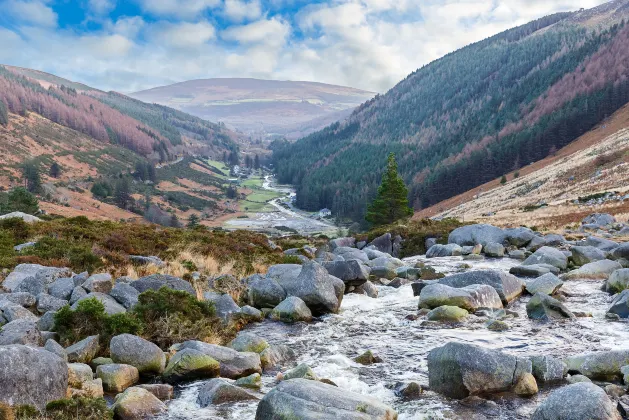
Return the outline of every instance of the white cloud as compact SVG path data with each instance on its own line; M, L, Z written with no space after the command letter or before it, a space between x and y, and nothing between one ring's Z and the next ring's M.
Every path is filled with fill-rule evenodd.
M156 42L158 46L164 45L181 48L186 48L197 47L206 43L215 37L215 29L210 23L203 21L204 22L192 23L183 22L174 24L166 22L162 22L154 25L150 31L150 36L152 41Z
M115 21L116 22L108 21L104 24L107 31L113 33L122 35L130 39L135 39L141 31L145 26L145 22L142 17L136 16L132 17L122 17Z
M110 12L114 9L116 4L116 0L89 0L89 10L97 15L102 15L106 14Z
M223 14L232 21L239 22L246 20L251 20L256 19L262 15L261 6L259 0L244 1L240 0L225 0Z
M221 33L221 37L226 40L238 42L244 44L259 43L263 42L272 45L279 45L284 44L290 32L290 24L277 18L267 19L240 26L231 27Z
M46 5L44 1L39 1L35 0L31 1L13 0L8 0L1 4L0 7L7 15L12 17L15 21L27 24L48 27L56 27L58 16L50 7Z
M144 11L155 15L167 17L189 18L193 18L208 9L216 7L221 4L221 0L138 0Z

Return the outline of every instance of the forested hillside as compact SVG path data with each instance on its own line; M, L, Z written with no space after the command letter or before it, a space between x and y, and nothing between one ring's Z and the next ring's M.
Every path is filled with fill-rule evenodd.
M0 106L13 113L23 115L29 112L34 112L54 122L82 133L102 142L120 145L154 161L166 161L183 152L182 146L182 135L207 145L209 151L215 152L217 156L226 151L237 151L238 147L234 141L236 135L223 127L173 109L157 105L150 105L114 92L104 92L65 80L48 74L27 69L0 66Z
M297 185L297 205L310 211L329 206L335 213L359 220L363 217L366 204L374 195L384 167L387 153L396 152L400 171L411 188L410 199L417 210L484 183L514 169L545 157L582 135L629 101L629 26L624 24L629 12L629 0L619 0L588 11L552 15L500 34L452 53L414 72L387 93L377 97L358 108L346 122L334 124L293 144L274 144L274 161L280 181Z

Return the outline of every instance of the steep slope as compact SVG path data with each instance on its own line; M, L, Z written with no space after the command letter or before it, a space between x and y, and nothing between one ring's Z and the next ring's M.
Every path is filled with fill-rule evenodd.
M435 217L454 217L468 221L484 222L502 226L513 226L526 225L552 229L577 224L586 216L595 212L611 213L624 222L629 216L629 104L601 124L551 156L520 169L516 178L513 173L507 174L508 181L503 184L497 179L416 213L414 218Z
M255 79L207 79L187 81L134 93L130 96L146 102L166 105L211 121L220 121L245 133L257 137L264 137L268 134L281 134L291 139L321 129L327 124L345 118L347 112L375 95L374 93L351 88L310 82L261 80Z
M361 220L367 202L372 198L378 185L388 151L397 153L400 171L411 186L411 201L416 209L424 208L489 181L513 169L541 159L577 138L629 101L629 27L624 23L629 14L629 0L618 0L591 10L553 15L505 32L450 54L416 71L384 95L379 96L359 107L348 119L309 136L292 145L275 145L274 160L280 181L297 185L297 206L311 210L329 206L335 213Z
M105 92L34 70L0 65L0 190L25 185L22 166L26 163L38 169L43 182L43 188L35 190L40 194L41 207L47 211L68 216L77 215L109 219L147 219L165 224L174 222L173 215L185 219L193 214L205 221L233 212L226 203L226 177L220 171L214 172L199 156L217 158L240 151L237 142L243 137L224 127L164 106L147 104L114 92ZM59 170L52 171L54 163Z

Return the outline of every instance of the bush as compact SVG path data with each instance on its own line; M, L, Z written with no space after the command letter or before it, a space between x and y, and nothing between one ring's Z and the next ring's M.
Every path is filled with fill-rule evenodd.
M95 335L99 335L100 341L102 348L108 348L110 338L121 333L138 334L142 331L142 324L129 313L124 314L108 315L103 304L95 298L91 298L82 301L78 303L76 310L72 310L69 306L65 306L55 314L55 322L54 329L59 335L61 344L67 346L77 342L89 336Z
M16 407L10 415L9 419L24 420L74 420L78 419L85 420L113 420L113 412L107 406L106 402L103 398L89 399L91 398L78 397L78 398L58 400L48 403L44 412L40 413L38 410L31 406L24 406Z
M14 239L10 232L0 230L0 268L10 268L16 265L16 253L13 248L14 244Z
M13 212L21 212L33 215L39 212L38 201L36 197L30 192L24 188L19 187L14 189L7 193L0 193L0 214L5 214Z
M92 252L91 247L71 241L62 240L51 237L43 237L32 247L27 250L26 253L40 258L44 260L64 260L69 267L78 271L88 271L92 272L103 266L102 260Z

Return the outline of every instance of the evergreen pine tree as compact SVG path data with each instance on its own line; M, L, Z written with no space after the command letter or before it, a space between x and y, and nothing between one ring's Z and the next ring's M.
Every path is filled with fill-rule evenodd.
M199 224L199 219L197 215L195 214L193 214L189 217L187 227L190 228L194 228L198 226Z
M409 207L408 196L408 190L398 173L398 169L394 154L390 153L388 159L388 164L376 197L367 210L366 219L371 225L376 226L390 224L398 220L412 215L414 211Z
M500 183L504 185L505 184L507 183L507 179L506 175L503 175L501 178Z
M56 178L58 178L59 177L61 173L61 169L60 165L56 162L53 162L50 168L50 169L49 173L51 177Z
M181 226L181 225L177 216L175 213L172 213L172 215L170 221L170 227L176 228L180 228Z
M259 155L256 154L254 160L254 169L258 170L259 168L260 170L260 162Z
M26 187L29 192L34 193L39 193L42 187L41 182L41 178L38 167L32 163L26 163L23 167L23 173Z
M7 108L5 104L1 99L0 101L0 125L5 126L9 125L8 124L8 113Z
M126 209L129 205L133 199L131 196L131 189L129 181L127 178L121 178L116 184L114 190L114 199L117 205L121 208Z

